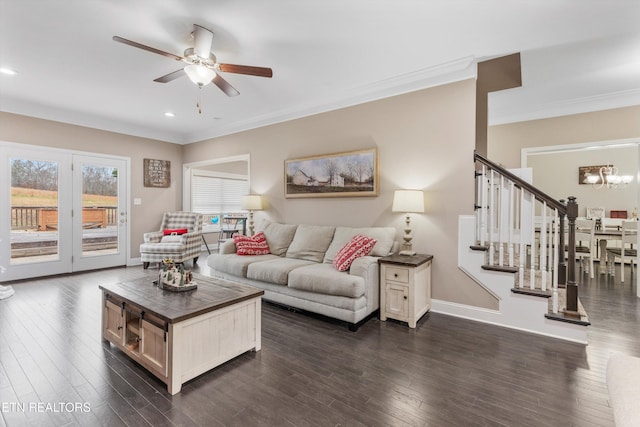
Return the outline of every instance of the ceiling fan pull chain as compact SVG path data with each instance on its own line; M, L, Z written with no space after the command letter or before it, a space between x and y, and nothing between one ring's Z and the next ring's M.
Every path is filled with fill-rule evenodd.
M199 87L198 92L196 103L197 111L198 109L198 114L202 114L201 103L201 91L202 87Z

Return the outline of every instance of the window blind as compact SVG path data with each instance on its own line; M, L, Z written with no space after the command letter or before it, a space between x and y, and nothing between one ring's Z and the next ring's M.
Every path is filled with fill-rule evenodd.
M243 177L234 178L221 176L217 176L213 174L204 174L202 172L192 175L191 186L191 210L200 213L221 214L242 211L241 205L243 196L249 193L249 184L247 178Z

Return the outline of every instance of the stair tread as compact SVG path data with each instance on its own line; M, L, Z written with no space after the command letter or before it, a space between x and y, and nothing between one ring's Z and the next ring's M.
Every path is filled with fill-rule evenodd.
M497 271L507 272L510 273L514 273L518 272L518 268L516 267L505 266L493 265L483 265L482 268L486 270Z
M540 289L522 288L513 288L512 287L511 292L519 294L527 295L545 298L549 298L553 295L551 290L546 290L544 291Z

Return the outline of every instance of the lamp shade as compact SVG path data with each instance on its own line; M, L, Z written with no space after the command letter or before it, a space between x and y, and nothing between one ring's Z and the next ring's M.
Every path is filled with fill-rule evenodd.
M215 71L203 65L192 64L185 67L184 70L187 75L191 81L199 86L204 86L210 83L216 75Z
M420 190L395 190L392 208L392 212L419 213L424 213L424 192Z
M261 196L254 194L244 195L242 202L242 209L249 210L261 210L263 209Z

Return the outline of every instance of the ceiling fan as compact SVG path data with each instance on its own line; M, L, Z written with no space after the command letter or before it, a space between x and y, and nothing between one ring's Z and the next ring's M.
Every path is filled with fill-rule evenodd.
M175 71L155 79L154 82L167 83L186 74L190 80L201 88L212 82L226 94L231 97L239 95L239 92L217 73L218 71L271 78L273 74L271 68L218 63L215 56L211 51L213 38L213 32L194 23L192 35L194 42L194 47L185 49L183 57L151 47L117 36L113 36L114 41L122 43L183 62L187 64L184 68Z

